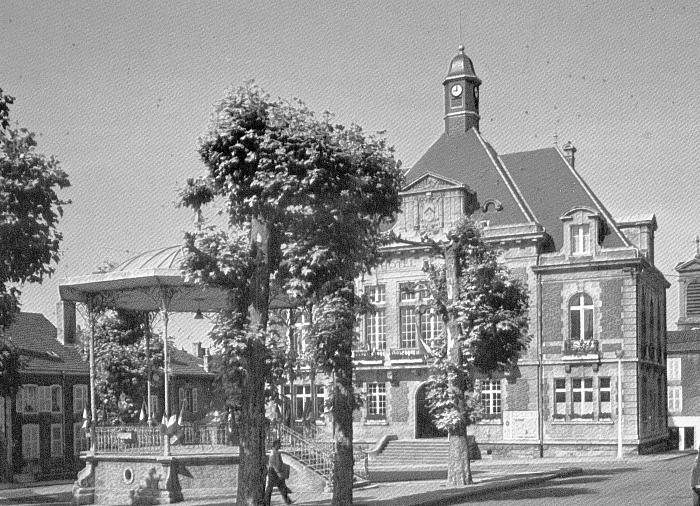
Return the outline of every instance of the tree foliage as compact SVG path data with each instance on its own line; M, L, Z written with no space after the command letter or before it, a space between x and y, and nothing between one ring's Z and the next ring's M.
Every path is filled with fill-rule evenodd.
M527 292L519 280L513 278L498 257L498 251L483 241L480 230L471 220L464 219L447 235L448 243L437 248L443 261L438 264L433 262L427 267L435 309L442 317L448 331L432 344L434 355L434 373L431 377L428 400L438 427L462 435L467 426L477 420L481 413L480 397L474 388L476 379L489 377L493 374L506 371L513 367L529 342L527 320ZM449 298L447 288L450 282L445 264L451 258L443 254L449 249L454 257L456 269L456 297Z
M336 125L328 113L319 118L299 100L273 99L252 82L229 91L215 108L210 129L200 140L200 154L207 170L204 176L189 180L180 193L180 203L198 211L207 203L221 204L220 212L228 218L228 228L205 226L185 236L186 256L185 269L191 281L228 290L230 306L220 316L214 336L224 345L226 368L236 372L232 379L240 379L250 410L244 410L242 423L257 423L260 397L252 391L272 382L279 360L275 338L267 328L267 309L270 299L267 280L288 299L301 304L328 301L329 307L359 273L378 263L383 239L377 230L398 211L401 172L385 139L365 133L360 127ZM330 329L317 339L322 366L349 368L353 326L344 320L335 333ZM239 481L239 503L256 500L253 488L262 488L264 468L259 466L260 455L249 464L255 469ZM252 319L251 307L262 305L262 318ZM245 439L243 458L248 458Z
M70 186L68 177L54 157L47 157L37 152L35 134L24 128L12 128L9 122L9 105L13 103L13 98L3 94L0 88L0 245L0 328L6 328L19 310L20 291L10 284L20 284L28 282L40 282L55 271L55 264L59 259L59 245L63 235L57 230L58 222L63 213L63 206L69 202L57 196L56 190Z
M156 386L162 385L163 345L157 335L151 334L145 325L145 314L136 312L119 310L115 312L106 312L99 318L95 330L95 365L97 404L108 423L124 423L137 421L142 404L146 401L147 383L149 367ZM84 334L83 340L89 339L89 335ZM82 350L88 350L86 344Z

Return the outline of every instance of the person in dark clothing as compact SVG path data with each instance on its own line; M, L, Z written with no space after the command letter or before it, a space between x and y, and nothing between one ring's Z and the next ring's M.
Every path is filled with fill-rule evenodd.
M292 504L293 502L289 497L291 491L287 486L285 482L287 475L283 470L284 465L279 451L281 447L281 443L279 439L273 441L268 463L267 483L265 491L265 497L264 501L265 506L270 506L273 488L277 487L286 504Z

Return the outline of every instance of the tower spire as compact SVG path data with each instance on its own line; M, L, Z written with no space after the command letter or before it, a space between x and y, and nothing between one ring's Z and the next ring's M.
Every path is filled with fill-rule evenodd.
M464 132L472 128L479 129L479 87L482 81L476 76L472 62L464 53L464 47L461 43L458 47L458 53L451 61L448 73L443 82L445 101L445 125L446 133Z

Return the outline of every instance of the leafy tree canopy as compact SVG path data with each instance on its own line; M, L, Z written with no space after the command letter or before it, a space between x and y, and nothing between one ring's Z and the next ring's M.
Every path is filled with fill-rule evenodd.
M498 251L483 241L480 230L470 219L464 219L446 236L455 259L457 288L455 297L449 299L447 287L450 282L444 262L431 264L426 268L429 275L434 307L446 323L447 332L431 344L435 354L433 374L428 398L438 427L461 433L465 427L480 416L480 398L474 391L474 381L479 377L487 377L513 367L529 342L527 322L527 292L520 281L513 278L498 257ZM446 251L446 245L440 245L436 250L442 255Z
M70 186L67 174L61 169L58 161L53 157L48 157L36 152L35 134L23 128L11 128L9 121L9 104L13 104L13 98L3 94L0 88L0 245L0 327L5 328L12 322L13 317L19 310L19 290L9 284L21 284L27 282L41 282L45 276L52 274L59 259L59 245L63 235L56 228L63 211L63 206L69 202L58 197L56 190Z

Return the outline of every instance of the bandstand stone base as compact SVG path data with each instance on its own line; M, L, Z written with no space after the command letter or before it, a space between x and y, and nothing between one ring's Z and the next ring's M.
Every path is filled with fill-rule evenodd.
M235 497L236 492L239 460L238 453L213 453L164 456L99 454L83 456L86 466L79 474L73 488L73 504L134 505L168 504L194 499Z

